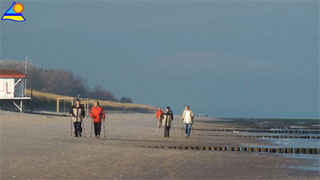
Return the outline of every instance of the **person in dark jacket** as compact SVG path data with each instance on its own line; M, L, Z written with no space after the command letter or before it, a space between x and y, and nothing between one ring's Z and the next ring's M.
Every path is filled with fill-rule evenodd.
M161 114L162 122L162 124L164 128L164 137L169 137L170 135L171 121L173 121L173 115L172 111L171 111L169 106L167 107L165 112Z
M84 105L80 104L80 99L76 99L76 100L75 104L71 107L70 112L69 112L74 124L74 131L75 137L81 136L82 130L81 124L85 115Z

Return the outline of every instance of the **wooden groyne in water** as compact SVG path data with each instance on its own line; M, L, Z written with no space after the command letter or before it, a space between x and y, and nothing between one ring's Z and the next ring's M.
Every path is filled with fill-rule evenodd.
M249 138L269 138L286 139L320 139L320 136L303 136L287 135L243 135L227 134L217 134L213 135L202 135L205 136L215 136L232 137Z
M209 131L226 132L240 132L257 133L270 133L287 134L320 134L320 130L307 130L289 129L249 129L233 128L223 129L215 128L209 129L199 128L195 128L192 130L201 131Z
M235 146L237 147L223 146L141 146L139 147L151 148L166 149L187 150L191 150L212 151L220 151L239 152L243 152L264 153L270 153L289 154L300 154L319 155L320 153L320 148L297 148L277 147L243 147Z

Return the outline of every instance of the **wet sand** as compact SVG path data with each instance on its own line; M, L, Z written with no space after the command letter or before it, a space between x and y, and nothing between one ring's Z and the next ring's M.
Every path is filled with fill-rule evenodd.
M154 115L138 114L107 114L106 129L106 138L103 137L103 128L101 139L90 138L90 118L85 117L86 138L76 138L70 136L70 117L48 115L26 114L4 111L0 111L0 118L1 128L0 135L1 179L319 179L319 171L298 170L287 168L291 166L302 166L310 164L310 160L288 158L279 154L235 152L202 151L190 150L158 149L140 147L146 146L196 145L217 146L249 146L268 145L268 142L250 138L208 136L216 133L208 131L195 131L193 137L189 139L182 137L180 117L176 116L170 138L163 138L163 129L158 129L156 135L156 121ZM198 128L214 127L215 124L198 123L193 127Z

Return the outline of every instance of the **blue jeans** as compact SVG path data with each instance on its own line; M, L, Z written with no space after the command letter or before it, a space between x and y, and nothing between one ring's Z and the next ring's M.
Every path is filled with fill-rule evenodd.
M192 124L184 124L184 129L187 136L190 137L191 129Z

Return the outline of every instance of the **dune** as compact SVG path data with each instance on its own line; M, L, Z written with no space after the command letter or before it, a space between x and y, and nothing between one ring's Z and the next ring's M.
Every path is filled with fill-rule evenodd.
M64 104L64 101L66 101L67 105L67 109L69 109L71 100L69 99L75 99L75 97L60 95L52 93L40 92L41 91L32 90L28 89L27 88L26 93L28 96L32 96L32 101L28 103L28 101L26 104L27 108L31 106L35 108L49 107L49 110L54 111L56 110L56 102L57 98L63 98L67 99L65 100L60 100L60 108L63 108ZM135 112L150 113L154 113L157 109L155 106L139 104L129 103L114 102L112 101L99 100L101 107L102 105L105 109L112 110L126 112ZM97 99L89 99L89 105L92 106ZM85 103L84 98L80 98L84 101L81 103Z

